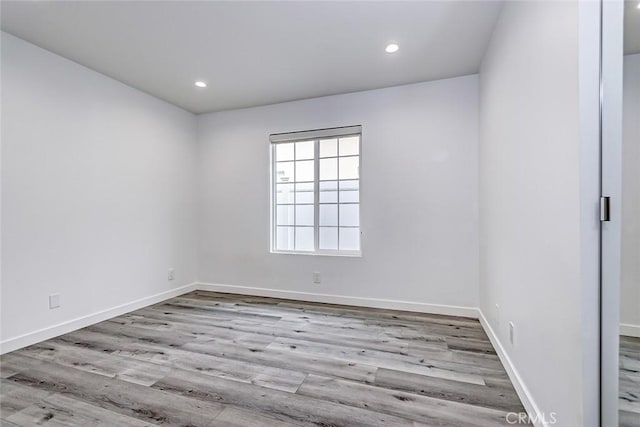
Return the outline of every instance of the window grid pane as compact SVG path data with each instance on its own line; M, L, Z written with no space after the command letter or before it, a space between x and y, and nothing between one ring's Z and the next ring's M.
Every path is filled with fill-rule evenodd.
M319 250L338 250L338 227L320 227L319 238Z
M360 135L343 137L274 144L274 187L276 208L274 221L275 249L280 250L312 252L341 251L360 252L359 193L359 179Z
M295 206L295 226L314 226L314 205L299 205L299 204Z
M294 227L286 227L276 226L276 249L281 250L294 250Z
M320 146L319 149L319 158L332 157L336 157L338 153L337 146L337 141L336 137L331 139L326 139L318 141Z
M295 215L294 209L294 205L278 205L276 212L276 226L291 226L295 225L294 215Z
M314 195L314 183L295 183L295 204L314 204L315 200Z
M359 155L359 136L348 136L339 138L339 144L338 142L339 148L339 156Z
M303 141L295 143L295 159L297 160L314 159L315 155L314 154L315 141Z
M329 180L336 180L338 172L338 158L330 158L326 159L319 159L319 165L320 174L319 179L324 181Z
M276 161L294 160L294 147L293 143L286 143L282 144L277 144L275 152L276 152Z
M283 183L276 183L276 204L286 204L293 203L294 199L293 184Z
M305 251L309 252L314 250L314 227L295 227L295 250Z
M280 183L284 183L293 182L293 178L295 173L295 163L292 161L285 161L281 162L276 162L276 182Z
M315 166L314 164L315 160L301 160L295 162L295 182L299 183L302 182L313 182L315 178L314 168Z
M339 250L348 250L355 251L360 250L359 239L359 228L343 227L339 227L340 233Z

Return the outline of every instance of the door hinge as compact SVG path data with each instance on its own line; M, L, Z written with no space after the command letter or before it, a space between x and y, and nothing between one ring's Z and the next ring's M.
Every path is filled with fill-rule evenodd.
M602 196L600 199L600 221L602 222L606 222L610 221L610 197L608 196Z

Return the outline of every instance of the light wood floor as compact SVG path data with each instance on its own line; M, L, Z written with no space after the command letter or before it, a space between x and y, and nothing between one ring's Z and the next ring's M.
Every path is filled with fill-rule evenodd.
M285 426L302 425L325 426L485 426L506 425L505 414L524 410L479 321L463 318L299 302L196 291L0 357L2 425L142 426L147 425L211 426Z
M619 383L620 389L619 402L620 406L619 415L621 427L640 427L640 338L620 336L620 368Z

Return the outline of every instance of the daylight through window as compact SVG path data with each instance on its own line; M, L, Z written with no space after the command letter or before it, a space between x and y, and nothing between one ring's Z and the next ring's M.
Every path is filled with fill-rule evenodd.
M356 255L360 253L360 168L361 126L352 127L272 135L272 199L273 203L272 226L272 250L276 252L289 252Z

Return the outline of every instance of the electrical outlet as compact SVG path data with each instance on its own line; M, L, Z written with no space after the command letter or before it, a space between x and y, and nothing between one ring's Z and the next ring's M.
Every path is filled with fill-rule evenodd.
M174 280L174 268L169 268L168 271L168 280L170 281Z
M52 309L59 308L60 306L60 295L58 294L51 294L49 297L49 308Z
M513 322L511 320L509 323L509 339L511 344L514 345L515 343L515 326Z
M495 321L496 327L499 327L500 323L500 309L499 304L495 304Z
M321 279L320 272L314 272L313 275L313 283L317 284L321 283Z

